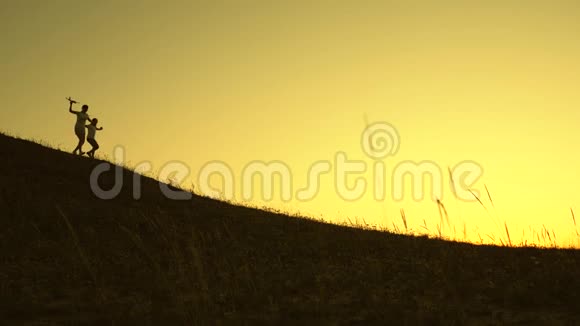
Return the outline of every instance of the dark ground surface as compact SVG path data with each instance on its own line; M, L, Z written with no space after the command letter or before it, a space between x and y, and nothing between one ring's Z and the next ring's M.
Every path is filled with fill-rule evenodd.
M97 199L89 188L89 174L101 162L57 151L29 142L0 135L0 325L70 325L85 324L112 325L273 324L394 324L488 325L501 324L580 324L580 251L568 250L479 246L349 228L232 205L196 196L187 201L168 201L159 190L159 184L151 179L143 179L143 199L132 200L132 171L123 170L125 185L120 197L107 201ZM112 185L112 173L100 179L103 187Z

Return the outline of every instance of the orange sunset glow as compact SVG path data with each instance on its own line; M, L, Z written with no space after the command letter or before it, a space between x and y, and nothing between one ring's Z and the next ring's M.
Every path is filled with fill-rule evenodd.
M580 210L579 175L580 111L580 2L570 1L504 1L285 1L59 1L14 1L0 5L1 60L0 65L0 131L70 152L76 147L75 117L68 112L68 96L90 107L88 113L99 120L97 158L113 160L115 148L122 148L127 167L150 161L154 175L172 161L188 169L181 186L209 196L208 190L217 191L217 196L240 204L274 209L342 224L351 224L478 243L580 246L572 211ZM264 164L289 174L274 173L273 184L260 185ZM360 196L344 197L358 182L365 187ZM271 185L272 199L262 198ZM373 133L371 127L388 127ZM375 157L370 151L387 151ZM426 170L413 170L421 164Z

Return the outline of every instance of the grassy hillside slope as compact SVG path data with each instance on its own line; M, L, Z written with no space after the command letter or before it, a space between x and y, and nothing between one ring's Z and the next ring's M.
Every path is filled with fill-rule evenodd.
M6 324L42 325L46 324L157 325L227 324L233 322L315 324L364 324L392 321L401 324L485 325L499 323L580 323L580 251L566 250L479 246L342 227L228 204L196 196L188 201L167 200L159 190L159 184L151 179L143 179L143 199L132 200L132 171L124 170L125 186L120 197L107 201L96 199L89 186L89 173L100 162L47 148L30 142L0 135L0 319ZM101 179L103 187L112 185L112 173Z

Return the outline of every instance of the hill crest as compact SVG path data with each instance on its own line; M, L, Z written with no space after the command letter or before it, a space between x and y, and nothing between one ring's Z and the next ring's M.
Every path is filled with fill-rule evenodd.
M580 308L579 251L567 250L479 246L344 227L225 203L194 195L190 201L169 200L160 192L158 180L142 177L142 198L134 201L130 182L112 201L95 198L88 184L90 173L101 161L75 156L23 140L0 135L0 254L4 259L0 272L0 306L4 307L3 319L9 323L34 324L41 322L64 323L92 323L203 324L220 322L367 323L375 322L485 324L490 323L567 322L578 321ZM105 173L100 181L104 189L114 183L114 175ZM123 169L123 177L131 181L134 172Z

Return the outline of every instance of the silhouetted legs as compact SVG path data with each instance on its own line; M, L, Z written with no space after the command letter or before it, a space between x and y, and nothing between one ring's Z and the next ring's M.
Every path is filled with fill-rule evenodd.
M74 149L72 153L76 155L78 151L79 156L84 154L84 152L82 152L82 147L85 142L85 136L83 132L82 134L77 132L76 134L79 140L78 143L77 147Z
M89 138L86 140L91 144L92 148L87 154L89 157L94 158L94 155L97 149L98 151L99 147L99 146L95 139Z

